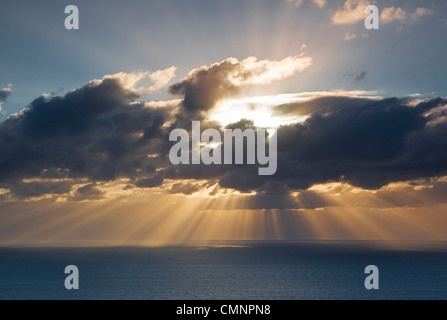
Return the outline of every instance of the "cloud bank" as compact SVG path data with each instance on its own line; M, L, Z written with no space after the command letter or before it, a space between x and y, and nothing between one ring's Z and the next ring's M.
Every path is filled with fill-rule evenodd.
M84 86L61 97L38 97L25 109L0 123L0 180L3 185L14 190L13 186L23 179L36 177L61 179L68 178L86 178L92 181L109 181L120 177L137 178L153 173L156 167L150 163L157 160L146 157L148 153L156 153L163 149L165 143L161 133L161 127L169 116L165 110L158 108L152 108L137 100L139 96L136 91L126 89L126 83L117 78L107 77L102 80L92 81Z
M419 100L412 98L389 98L352 96L328 92L295 102L271 106L276 114L286 116L304 116L305 120L278 127L278 169L276 175L269 177L258 177L257 166L231 165L218 165L172 166L168 159L168 153L173 143L169 141L169 132L175 128L190 129L190 120L200 116L203 121L203 129L210 126L223 131L223 125L205 120L213 113L213 106L220 100L236 94L248 86L261 85L286 78L310 65L310 58L295 56L278 61L260 60L249 58L241 61L231 58L207 67L196 68L185 78L172 85L169 91L180 96L180 100L142 102L141 98L145 91L138 84L143 78L162 79L157 83L166 85L173 76L173 68L151 76L146 73L119 74L92 81L80 88L61 96L37 98L21 111L0 123L0 189L9 191L0 195L1 199L14 198L23 199L45 196L68 196L69 200L101 199L105 194L101 187L105 183L124 180L127 188L163 188L168 180L170 184L165 188L169 193L192 194L200 189L193 181L208 181L207 187L216 185L241 192L255 192L259 194L288 194L296 190L305 190L319 184L339 182L366 189L378 189L390 183L420 179L435 179L447 175L447 100L442 98ZM235 116L233 124L227 127L244 129L254 127L253 121Z

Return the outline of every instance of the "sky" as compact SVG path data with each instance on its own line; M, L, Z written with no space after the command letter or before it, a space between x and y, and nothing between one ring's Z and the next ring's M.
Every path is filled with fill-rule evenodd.
M197 241L254 240L393 240L426 241L447 240L447 86L447 5L446 1L286 0L197 0L133 1L97 0L64 2L47 0L36 2L20 0L3 2L0 17L0 245L159 245ZM259 176L255 165L173 165L167 156L174 142L168 140L171 131L180 128L191 131L191 121L200 121L203 128L277 129L279 170L272 176ZM79 7L79 30L66 30L64 9L69 3ZM380 29L367 31L365 7L372 3L380 9Z

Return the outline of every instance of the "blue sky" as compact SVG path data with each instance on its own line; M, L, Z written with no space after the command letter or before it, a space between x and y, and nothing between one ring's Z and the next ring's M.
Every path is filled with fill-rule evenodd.
M19 0L4 2L0 14L0 38L3 44L0 55L0 88L12 84L12 94L3 105L7 115L14 113L43 93L63 94L70 90L81 86L90 80L123 71L148 70L154 71L174 66L178 67L177 78L183 78L193 68L218 62L230 57L235 57L241 60L249 56L277 60L299 53L303 44L305 54L313 58L312 67L296 76L262 89L263 93L293 93L337 89L374 91L383 96L402 96L417 93L427 96L446 96L447 70L445 55L447 47L447 4L443 1L376 1L378 8L390 7L401 8L407 12L406 19L382 23L380 30L366 31L361 20L354 24L332 24L331 15L343 6L344 1L331 1L322 9L307 0L299 7L285 0L237 0L219 1L215 0L115 1L44 1L34 2ZM80 11L80 30L70 31L64 29L64 7L69 4L76 4ZM419 7L427 8L430 14L413 20L410 15ZM160 92L153 98L160 99L169 98L167 93ZM356 38L348 41L344 39L346 34L355 34ZM364 71L365 76L359 82L354 79Z

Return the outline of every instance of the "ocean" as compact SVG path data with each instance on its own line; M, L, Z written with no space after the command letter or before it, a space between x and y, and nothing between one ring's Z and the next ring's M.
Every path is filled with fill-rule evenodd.
M0 248L0 299L91 299L206 300L256 300L351 299L447 299L447 251L445 247L432 249L418 249L376 248L370 245L345 243L281 243L245 242L231 245L208 246L184 246L149 248L138 247L74 248ZM67 265L76 265L79 270L79 290L66 290L64 284L65 276L64 270ZM376 265L379 269L379 290L366 290L364 284L367 275L363 272L368 265Z

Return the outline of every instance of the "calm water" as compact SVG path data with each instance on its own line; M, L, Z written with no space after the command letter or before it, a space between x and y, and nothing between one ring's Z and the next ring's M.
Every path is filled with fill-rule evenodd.
M447 250L421 251L397 251L369 249L363 246L316 244L256 244L245 247L194 248L190 247L146 248L114 248L26 249L22 248L0 249L0 299L447 299ZM364 287L364 268L372 263L380 268L380 291L367 291ZM69 291L64 288L64 267L70 264L78 266L80 273L80 291Z

